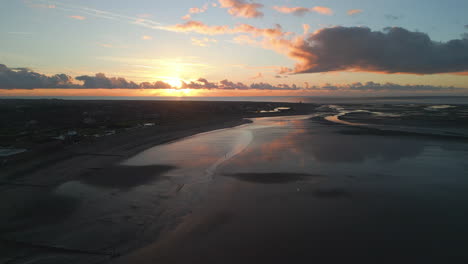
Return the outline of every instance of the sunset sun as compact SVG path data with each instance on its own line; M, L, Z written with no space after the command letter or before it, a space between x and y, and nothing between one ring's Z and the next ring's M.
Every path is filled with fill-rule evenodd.
M182 86L182 82L184 82L180 79L175 77L174 78L170 78L165 81L169 84L174 88L181 88Z

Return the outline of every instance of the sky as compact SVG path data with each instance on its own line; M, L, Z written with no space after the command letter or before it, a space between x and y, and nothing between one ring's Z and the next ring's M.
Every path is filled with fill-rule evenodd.
M359 0L255 0L190 0L157 1L153 0L59 0L55 1L33 0L1 0L0 7L0 95L164 95L175 96L322 95L383 94L387 95L432 93L445 94L467 94L468 88L468 1L450 0Z

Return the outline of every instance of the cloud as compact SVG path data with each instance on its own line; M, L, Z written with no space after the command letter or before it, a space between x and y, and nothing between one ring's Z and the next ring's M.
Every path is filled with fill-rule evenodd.
M208 47L210 43L215 43L219 42L215 39L205 38L191 38L192 44L193 45L203 47Z
M300 90L303 88L300 88L295 85L280 84L276 85L260 82L261 83L254 83L249 86L241 82L235 83L228 80L223 80L218 83L214 82L210 82L204 78L200 78L195 82L185 83L184 81L181 88L186 89L207 89L212 90L210 89L227 90Z
M173 88L171 85L162 81L158 81L153 83L147 82L143 82L139 84L139 88L142 89L169 89Z
M332 15L333 13L332 9L331 9L327 7L319 6L315 6L317 7L313 7L312 10L318 13L326 15Z
M235 83L227 80L225 79L220 82L219 87L222 89L231 90L235 89L242 90L246 90L250 87L240 82Z
M194 14L203 13L207 10L208 6L206 3L202 8L194 7L195 8L190 8L189 11L190 14Z
M72 15L74 16L68 16L71 18L78 20L84 20L87 18L82 16L76 15Z
M188 14L187 14L181 18L185 20L189 20L191 19L193 14L197 14L206 12L208 8L208 4L205 4L202 8L194 7L189 9Z
M42 8L55 9L56 7L56 5L55 4L41 3L35 3L35 1L31 0L24 0L24 2L28 7L35 8Z
M100 89L98 88L105 89L169 89L174 88L170 84L160 81L152 83L148 82L143 82L139 84L132 81L128 81L124 78L118 77L107 77L102 73L98 73L94 76L90 76L86 75L76 77L75 79L84 83L79 88L88 89Z
M152 36L144 35L140 38L143 40L152 40L153 39Z
M263 17L263 13L257 10L263 7L263 5L262 4L254 3L248 3L243 0L219 0L220 6L222 8L228 8L228 13L235 17L256 18Z
M185 20L190 20L191 19L191 15L189 14L187 14L183 16L182 19Z
M464 29L468 29L468 25L463 26L466 28Z
M240 24L236 26L232 27L226 25L220 26L211 26L207 25L202 22L198 21L187 21L187 22L168 27L167 30L178 32L192 32L202 34L210 35L231 34L236 34L247 33L252 35L256 37L278 37L289 34L288 32L283 32L281 26L277 24L275 28L259 28L252 26L248 24Z
M135 16L129 16L103 10L88 7L65 3L59 2L55 2L53 5L43 4L49 2L45 0L27 0L28 6L32 7L51 8L62 11L69 12L78 13L82 14L86 16L90 16L108 20L117 21L140 26L147 28L153 29L166 30L159 22L149 19L150 15L146 14Z
M302 7L293 7L279 6L275 6L272 8L279 12L289 14L293 14L299 16L301 16L307 13L311 12L312 11L308 8Z
M256 75L251 77L250 79L259 79L263 78L263 74L260 72L259 71Z
M368 82L364 83L358 82L353 84L341 85L332 85L328 84L321 87L311 87L317 89L333 90L348 91L365 91L372 92L393 91L416 92L432 92L455 91L462 91L468 89L457 88L453 87L449 87L426 85L402 85L391 83L386 83L382 84L373 82Z
M289 56L299 61L295 69L295 73L308 73L351 70L372 72L393 73L428 74L464 72L468 70L468 39L455 39L445 43L432 41L426 33L412 32L400 27L387 28L383 31L372 31L368 28L362 27L334 27L332 28L325 28L308 35L305 39L300 39L293 42L286 42Z
M0 89L103 89L178 89L165 82L161 81L157 81L153 83L147 82L143 82L139 84L119 77L108 77L102 73L98 73L93 76L85 75L76 77L75 80L81 81L82 85L74 82L72 77L65 74L58 74L49 76L34 72L26 68L10 68L0 63ZM344 85L328 84L317 86L309 85L309 82L305 82L303 87L292 84L274 84L262 82L256 83L249 85L239 82L233 82L226 79L218 82L211 82L204 78L199 78L198 80L187 83L183 82L181 88L185 89L232 90L275 90L312 92L317 91L369 92L447 92L468 93L468 89L464 88L460 88L428 85L405 85L390 83L386 83L382 84L373 82L345 84Z
M10 68L5 65L0 64L0 89L23 89L46 88L71 88L76 86L72 82L73 78L65 74L57 74L52 76L48 76L38 73L32 71L27 68Z
M332 15L333 13L332 9L328 8L329 7L317 6L312 8L300 7L295 7L279 6L275 6L272 8L279 12L289 14L293 14L298 16L302 16L306 14L307 13L314 12L326 15Z
M98 73L94 76L80 76L76 77L76 80L82 81L84 82L83 87L84 88L129 88L133 89L135 88L139 88L139 87L136 83L127 81L123 78L114 78L116 77L109 78L105 76L106 75L102 73Z
M285 84L272 85L270 84L261 82L259 83L253 83L250 87L251 89L262 90L301 90L302 88L297 87L295 84L291 85L292 86Z
M213 83L203 78L199 78L196 82L193 82L193 81L189 83L182 82L182 84L181 88L201 89L218 89L219 87L217 83Z
M356 71L390 73L425 74L451 73L468 72L468 37L464 37L443 43L432 41L426 33L414 32L399 27L387 28L382 31L373 31L365 27L336 27L324 28L312 33L307 33L309 27L304 27L306 33L299 35L283 31L279 24L274 28L259 28L246 24L242 24L232 27L225 25L210 26L198 21L188 21L188 22L170 27L168 30L179 32L192 32L209 35L230 34L242 34L234 38L234 42L241 44L246 44L273 50L279 53L284 54L297 61L294 71L296 73L310 73L336 71Z
M304 34L308 34L310 29L310 25L308 24L304 24L302 25Z
M213 35L224 34L228 34L231 30L229 26L209 26L203 23L204 22L194 21L188 21L182 24L177 24L173 26L168 27L167 26L168 30L179 32L193 32L201 34Z
M351 16L354 15L358 14L363 12L363 10L359 9L352 9L350 10L349 11L348 9L347 14Z
M248 35L240 35L233 38L233 41L238 44L245 44L253 46L258 45L259 45L256 39L255 39Z
M286 67L280 67L277 73L280 74L287 74L293 72L293 69Z

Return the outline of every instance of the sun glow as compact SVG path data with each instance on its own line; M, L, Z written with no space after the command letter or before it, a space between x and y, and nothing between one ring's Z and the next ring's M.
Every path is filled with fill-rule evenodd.
M179 97L188 96L192 96L196 95L196 91L194 89L190 89L186 88L187 89L165 89L163 92L164 95L167 96L175 96Z
M164 80L174 88L181 88L182 86L182 80L178 78L170 78L166 80Z

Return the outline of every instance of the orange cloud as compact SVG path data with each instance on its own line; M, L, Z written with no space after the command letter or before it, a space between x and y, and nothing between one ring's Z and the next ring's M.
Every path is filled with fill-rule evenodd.
M228 8L228 13L232 15L237 17L254 18L263 17L263 13L257 10L263 7L263 5L262 4L254 3L247 3L243 0L219 0L220 6L222 8Z
M252 35L256 37L280 37L291 33L288 32L283 32L281 27L277 24L275 28L259 28L252 26L248 24L240 24L236 26L232 27L226 25L220 26L211 26L207 25L202 22L198 21L187 21L186 23L174 25L164 29L177 32L193 32L201 34L211 35L230 34L234 34L247 33Z
M192 14L197 14L206 12L208 8L208 4L205 4L202 8L194 7L189 9L188 14L187 14L181 18L184 20L188 20L192 18Z
M192 8L189 9L189 13L192 14L202 13L206 11L208 7L208 5L206 5L201 8L196 7Z
M167 27L167 29L171 31L182 32L193 32L197 33L202 34L212 35L227 34L231 31L230 27L225 25L223 26L209 26L199 21L186 21L188 22L182 24L178 24L174 26Z
M308 34L310 29L310 25L308 24L303 24L303 27L304 35Z
M349 15L353 15L358 14L363 12L363 10L359 9L350 9L352 10L348 10L347 13Z
M263 78L263 74L260 72L259 71L256 75L251 77L250 79L259 79Z
M247 44L253 46L257 45L259 44L256 39L248 35L241 35L234 37L233 41L238 44Z
M303 15L312 11L308 8L302 7L295 7L277 6L272 7L277 11L282 13L291 14L291 13L299 16Z
M142 38L142 40L152 40L153 38L152 37L147 35L143 35Z
M279 6L275 6L272 8L279 12L289 14L293 14L299 16L301 16L307 13L314 12L326 15L330 15L333 14L333 10L327 7L317 6L312 8L300 7L295 7Z
M29 7L34 8L42 8L55 9L56 7L56 5L52 4L37 4L31 1L24 1Z
M210 43L215 43L219 42L215 39L205 38L191 38L192 44L193 45L199 46L202 47L208 47Z
M74 16L68 16L71 18L78 20L84 20L87 18L82 16L76 15L72 15Z
M312 10L318 13L326 15L332 15L333 13L332 9L331 9L327 7L319 6L315 6L317 7L313 7Z

